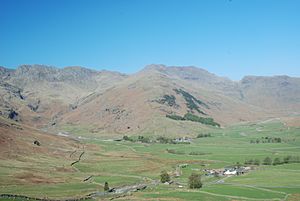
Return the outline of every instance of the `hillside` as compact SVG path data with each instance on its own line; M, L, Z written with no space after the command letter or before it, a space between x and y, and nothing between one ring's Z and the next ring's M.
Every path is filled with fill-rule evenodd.
M1 81L0 86L0 200L79 200L90 198L86 200L154 200L242 200L299 200L299 169L300 165L299 148L299 79L285 76L265 77L246 77L237 83L195 67L169 67L161 65L151 65L132 75L128 75L107 71L95 71L80 67L69 67L61 69L40 65L30 66L26 65L14 70L0 68ZM201 175L202 189L190 189L189 177L193 173ZM163 171L167 171L171 179L170 183L161 183L160 176ZM229 176L225 174L227 168L234 169L237 174ZM103 190L107 182L110 190ZM272 161L266 165L266 159Z
M78 133L78 134L87 133L98 135L151 134L160 135L194 135L200 130L206 129L210 126L225 126L233 123L293 115L297 115L300 110L300 78L294 78L286 76L263 77L247 76L237 82L218 76L196 67L169 67L162 65L149 65L139 72L131 75L125 75L120 73L107 71L96 71L81 67L68 67L60 69L54 67L38 65L24 65L14 70L1 67L1 93L5 96L1 96L1 115L39 128L43 128L53 132L58 132L62 130Z

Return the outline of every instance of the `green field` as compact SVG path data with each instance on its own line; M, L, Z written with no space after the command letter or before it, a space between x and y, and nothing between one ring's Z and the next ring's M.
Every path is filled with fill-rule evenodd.
M103 191L104 182L108 182L110 187L117 187L142 183L149 185L145 190L132 193L116 199L123 200L258 200L300 200L300 163L293 163L277 165L253 165L253 170L243 175L225 178L209 177L204 175L203 169L221 168L238 163L242 164L248 159L258 159L261 163L268 155L272 160L277 157L281 159L289 155L296 157L300 155L300 128L288 128L278 121L271 121L264 123L239 124L225 128L210 128L211 137L201 138L194 138L190 144L145 144L137 142L115 141L109 141L98 138L88 138L82 141L85 148L85 153L80 162L70 167L71 158L67 160L61 157L51 158L36 154L25 159L8 160L0 159L0 194L7 193L23 195L40 198L48 197L57 199L61 198L80 197L93 192ZM172 173L179 164L189 164L184 168L179 168L182 174L178 177L172 177L174 183L170 185L162 184L152 184L157 181L162 170ZM189 175L194 171L202 175L203 187L198 190L190 190L187 184ZM283 141L279 143L250 143L251 140L266 137L280 137ZM31 175L38 178L44 178L41 182L22 180L22 175ZM175 154L167 152L167 149L176 150ZM64 171L57 170L63 166L68 170ZM191 152L202 153L198 155L190 155ZM93 176L87 181L82 181L90 176ZM84 133L84 129L79 129L80 133Z

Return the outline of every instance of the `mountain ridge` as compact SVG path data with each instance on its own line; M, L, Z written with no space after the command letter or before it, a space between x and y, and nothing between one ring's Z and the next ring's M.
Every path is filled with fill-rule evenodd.
M1 93L6 94L2 98L1 114L8 114L7 111L14 111L18 116L18 120L37 127L50 129L55 131L63 128L67 125L77 124L83 127L88 127L87 131L99 135L110 134L108 135L129 133L133 134L144 133L161 133L167 135L171 133L182 135L193 134L207 126L200 123L187 121L178 121L168 118L167 115L175 115L184 116L189 113L204 118L211 118L222 125L227 125L243 121L251 121L273 117L287 116L300 110L300 82L300 78L285 76L246 76L239 81L233 81L227 78L218 76L203 69L192 66L184 67L151 64L136 73L130 75L105 70L99 71L77 66L58 68L52 66L38 65L23 65L13 70L2 67L0 69L1 82L16 87L23 99L11 95L10 89L1 85ZM204 107L200 103L208 106Z
M102 72L107 72L119 74L126 76L132 75L148 69L154 69L158 67L158 68L162 69L175 68L183 70L188 69L194 69L200 71L205 72L212 75L235 82L239 82L243 80L244 78L253 77L253 78L257 77L266 78L277 77L300 78L296 76L291 76L283 74L272 75L268 76L264 75L244 75L241 79L237 80L235 80L231 79L226 76L220 76L214 73L209 72L209 71L204 68L191 65L183 66L169 66L162 64L151 64L147 65L143 68L136 72L131 74L119 72L114 70L110 70L104 69L98 70L83 66L71 66L57 67L52 65L36 64L23 64L21 65L20 65L15 68L11 68L3 66L0 66L0 75L5 71L12 72L16 71L18 68L26 66L29 67L39 67L42 69L46 67L46 68L50 68L59 70L70 69L84 69L89 71L93 71L97 73Z

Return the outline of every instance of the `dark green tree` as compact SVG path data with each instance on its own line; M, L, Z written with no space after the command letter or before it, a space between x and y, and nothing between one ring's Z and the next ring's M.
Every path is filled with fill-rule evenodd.
M197 188L201 188L202 187L201 176L200 174L192 173L189 178L189 183L188 181L189 185L189 188L193 189Z
M108 182L105 182L104 187L104 191L108 191L109 189L109 187Z
M286 163L290 163L292 159L292 156L286 156L285 158L284 156L283 162Z
M253 159L251 159L247 161L248 166L249 165L252 165L254 163Z
M123 135L123 140L128 141L131 139L129 137L125 135L124 137Z
M280 158L275 158L273 162L273 165L280 165L281 163Z
M263 164L266 165L271 165L272 163L272 159L270 157L266 157L263 161Z
M162 171L160 177L160 179L162 183L169 182L170 180L170 175L166 172L168 171Z

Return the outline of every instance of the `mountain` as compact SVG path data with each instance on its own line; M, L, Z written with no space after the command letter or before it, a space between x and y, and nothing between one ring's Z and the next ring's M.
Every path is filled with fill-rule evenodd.
M79 130L95 135L105 136L130 134L179 135L194 135L201 130L205 130L209 126L224 126L244 121L253 121L276 117L284 117L292 115L298 115L300 110L300 78L294 78L286 76L263 77L259 76L247 76L238 82L212 74L203 69L191 66L185 67L154 65L147 66L139 72L131 75L126 75L116 72L91 70L83 67L68 67L61 69L49 66L37 65L22 65L15 70L11 70L1 67L0 69L1 83L0 88L2 96L1 105L1 115L39 128L43 128L53 132L58 132L62 130L69 130L75 132ZM12 111L16 113L14 117L9 116Z
M242 92L243 100L248 103L254 105L273 111L280 114L295 113L299 113L300 103L300 79L286 76L263 77L255 76L246 76L239 82L239 86Z
M126 77L127 76L116 72L102 71L95 71L80 67L68 67L61 69L49 66L39 65L23 65L14 70L4 69L0 72L4 72L2 75L1 82L19 89L19 92L22 98L14 97L3 97L5 102L16 102L14 105L6 104L7 108L16 110L23 122L40 127L49 124L55 124L56 118L74 108L83 101L83 99L93 94L102 92L111 87ZM15 93L14 92L6 89L5 94Z

